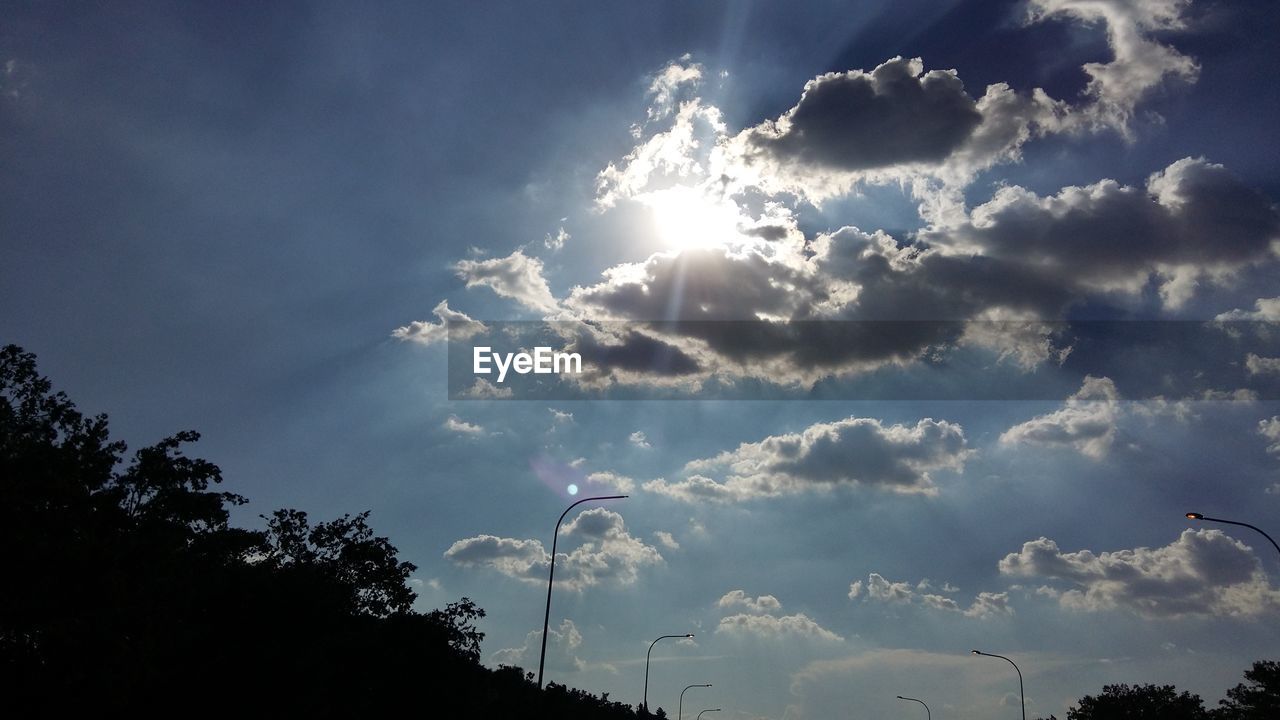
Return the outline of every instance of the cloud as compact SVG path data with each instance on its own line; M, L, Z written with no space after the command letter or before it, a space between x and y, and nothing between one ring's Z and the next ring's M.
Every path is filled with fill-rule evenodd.
M1275 374L1280 373L1280 358L1261 357L1253 353L1248 353L1246 357L1246 368L1249 375L1266 374Z
M439 321L434 323L415 321L393 330L392 336L400 340L414 342L424 345L428 345L448 340L451 329L455 340L464 341L480 333L487 331L487 327L481 322L474 320L463 313L450 309L446 300L442 300L432 311Z
M1116 434L1119 411L1119 395L1111 379L1088 376L1078 391L1068 398L1065 407L1055 412L1037 417L1009 428L999 437L1002 444L1026 444L1070 447L1093 459L1100 459L1108 453Z
M628 442L637 447L647 449L652 447L643 431L635 431L628 436Z
M574 416L572 412L563 411L553 408L548 408L548 411L552 414L554 424L572 424L574 421Z
M1280 455L1280 416L1273 416L1273 417L1259 421L1257 428L1258 433L1268 441L1267 452L1274 454Z
M672 484L660 479L646 483L644 489L687 501L702 499L736 501L830 489L840 486L866 486L902 493L936 494L931 472L938 470L961 471L970 452L960 425L926 418L911 427L899 424L884 426L879 420L853 417L840 421L815 424L801 432L768 437L757 443L742 443L737 449L686 464L686 471L721 472L722 482L697 474Z
M556 587L571 591L579 591L599 584L628 585L635 583L642 568L663 563L664 559L657 549L630 535L620 515L602 508L594 508L582 512L561 529L561 539L577 538L582 543L572 551L557 553ZM443 554L445 558L463 567L487 567L509 577L533 584L544 584L549 570L549 556L540 541L503 538L490 535L481 535L457 541Z
M488 287L501 297L514 300L529 309L547 313L554 312L558 306L543 275L543 264L541 260L525 255L523 250L518 249L507 257L482 260L463 260L453 265L458 277L464 280L468 289L479 286Z
M1186 615L1207 615L1251 617L1273 612L1280 604L1280 593L1270 587L1260 562L1251 548L1217 530L1187 530L1172 544L1154 549L1145 547L1095 554L1088 550L1062 552L1055 541L1043 537L1025 543L1020 551L1008 555L998 563L1001 574L1017 577L1038 577L1058 581L1060 586L1046 586L1041 593L1055 598L1063 608L1082 611L1127 610L1147 617L1176 617Z
M1197 63L1171 47L1157 42L1150 37L1151 33L1178 30L1186 26L1181 13L1190 4L1189 0L1030 0L1028 22L1037 22L1050 17L1066 17L1087 23L1104 22L1113 59L1106 63L1087 63L1082 68L1090 79L1084 93L1090 102L1079 110L1080 121L1096 128L1104 127L1119 130L1128 138L1131 134L1129 128L1136 107L1150 92L1171 79L1194 83L1200 71Z
M747 131L746 143L757 151L770 154L773 158L806 166L824 166L847 170L862 170L915 162L940 162L963 144L983 120L954 71L933 70L925 74L921 59L908 60L898 57L883 63L870 72L856 70L819 76L806 84L798 104L779 118Z
M558 251L562 249L567 241L572 238L562 225L554 235L550 233L546 234L544 238L544 246L551 251Z
M1236 309L1218 315L1215 319L1221 321L1258 321L1273 322L1280 321L1280 297L1274 298L1262 298L1256 299L1254 309L1251 311Z
M655 538L661 546L669 550L680 550L680 545L671 533L664 531L655 531L653 534Z
M468 399L503 399L513 397L515 391L511 388L505 388L499 387L488 381L478 377L471 386L459 394L460 397Z
M792 615L781 616L748 614L738 614L722 618L715 631L715 633L743 637L749 636L774 641L784 641L805 640L827 643L841 643L844 639L839 635L823 627L803 613L799 613Z
M455 415L450 415L445 421L443 425L444 429L456 433L476 435L484 433L484 428L478 425L467 422L459 418Z
M557 629L553 628L549 630L547 643L546 668L554 672L574 672L584 670L588 665L576 655L582 645L583 637L572 620L565 618ZM538 663L541 652L542 630L536 630L529 633L520 647L500 649L492 655L492 662L497 665L504 665L524 668L532 667Z
M590 473L586 478L586 482L603 486L611 490L624 494L628 494L634 491L636 484L633 479L619 474L612 471L601 471Z
M715 633L743 638L751 637L773 641L784 640L802 640L830 644L844 642L842 637L824 628L803 613L781 616L782 604L773 595L763 595L753 599L740 590L734 590L727 593L716 602L716 607L721 610L744 608L749 612L730 615L720 620Z
M721 609L744 608L753 613L773 613L781 610L781 603L773 595L764 595L752 598L741 589L729 591L717 601L716 606Z
M1280 235L1280 216L1272 203L1219 165L1197 158L1184 158L1151 175L1142 189L1104 180L1082 187L1068 187L1047 198L1015 185L999 189L992 199L974 209L967 223L922 233L923 242L955 252L991 258L1006 264L1022 279L1040 277L1050 289L1057 284L1076 298L1107 292L1138 294L1153 279L1167 308L1183 306L1200 282L1226 283L1241 269L1275 258L1271 245Z
M959 613L972 618L988 619L999 616L1013 615L1013 609L1009 606L1007 593L980 592L968 608L962 608L954 599L934 593L924 592L930 587L928 581L922 581L914 586L905 582L890 582L878 573L870 573L865 583L860 580L851 583L848 596L851 600L861 598L862 602L877 602L887 604L916 605L935 610Z

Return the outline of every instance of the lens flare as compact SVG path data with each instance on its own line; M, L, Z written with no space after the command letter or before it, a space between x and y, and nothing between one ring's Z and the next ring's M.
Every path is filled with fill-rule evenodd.
M575 484L569 484L567 488L568 494L572 496L577 494L579 490L578 486Z

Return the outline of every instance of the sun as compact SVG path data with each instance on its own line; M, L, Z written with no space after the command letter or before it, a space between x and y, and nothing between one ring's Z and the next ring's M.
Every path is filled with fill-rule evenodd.
M726 247L741 241L742 237L738 229L742 221L737 204L729 200L709 198L699 187L677 186L645 194L644 201L652 213L658 237L664 245L677 250Z

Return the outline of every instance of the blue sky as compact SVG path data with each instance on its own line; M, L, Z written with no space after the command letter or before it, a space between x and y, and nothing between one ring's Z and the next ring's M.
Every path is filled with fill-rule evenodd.
M1025 673L1030 714L1061 716L1072 700L1112 682L1171 682L1216 701L1250 663L1276 648L1280 561L1258 535L1185 522L1189 509L1280 529L1280 365L1272 336L1241 338L1213 324L1194 348L1100 360L1083 339L1036 330L1035 320L1279 321L1276 37L1280 15L1268 2L1028 2L739 3L283 4L8 4L0 24L0 335L38 354L42 369L88 412L109 412L116 432L137 448L185 427L204 434L198 452L222 466L228 488L252 498L240 521L289 505L321 518L370 508L374 524L414 564L423 609L469 595L488 611L484 661L535 667L549 535L574 483L591 492L625 489L631 498L583 512L562 537L547 678L639 703L645 648L659 634L696 632L695 642L655 647L649 701L673 711L680 688L699 682L684 704L746 718L915 717L894 694L926 698L938 719L1016 714L1016 678L1002 662L967 655L972 646L1016 658ZM460 321L616 320L698 365L680 400L450 400L442 321ZM952 320L972 333L901 347L901 358L789 353L775 344L802 321L906 320ZM1038 388L1031 399L870 400L837 390L965 363L993 383ZM679 321L768 320L780 334L748 340L646 326L660 314ZM614 366L595 378L632 398L666 393L662 368ZM719 381L774 400L718 400L706 389ZM983 335L992 320L1025 323L1019 336Z

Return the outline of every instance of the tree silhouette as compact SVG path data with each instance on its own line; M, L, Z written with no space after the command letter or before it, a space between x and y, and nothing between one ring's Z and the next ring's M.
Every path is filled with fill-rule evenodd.
M136 452L125 464L126 444L110 439L106 416L85 417L37 371L34 356L12 345L0 349L0 551L6 559L0 603L0 704L9 716L48 716L76 710L108 715L265 714L323 717L381 716L409 707L432 716L636 720L630 706L552 683L542 691L521 668L480 666L483 611L469 597L423 614L412 609L416 595L407 582L415 566L402 560L388 538L375 536L365 512L313 524L304 512L285 509L264 516L265 530L232 527L229 508L248 502L242 496L217 490L223 476L212 462L187 456L183 450L200 436L184 431Z
M1280 661L1256 661L1244 674L1246 681L1226 691L1227 698L1219 702L1220 707L1215 711L1214 716L1223 720L1273 720L1280 717Z
M1080 699L1077 706L1068 711L1066 720L1205 720L1209 717L1199 696L1186 692L1178 693L1173 685L1158 686L1153 684L1132 686L1119 684L1104 686L1102 693L1096 696L1086 696Z

